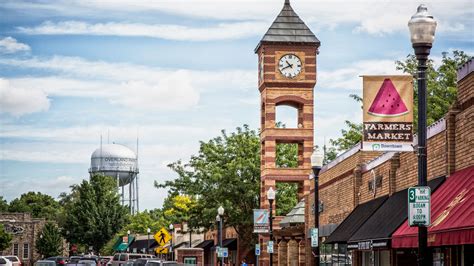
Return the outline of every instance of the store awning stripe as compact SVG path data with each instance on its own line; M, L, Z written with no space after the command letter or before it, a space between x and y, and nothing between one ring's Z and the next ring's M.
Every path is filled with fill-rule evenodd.
M431 221L432 225L428 228L428 245L431 246L474 244L474 208L472 207L474 204L474 165L455 173L448 177L446 182L432 195L431 204ZM407 221L397 229L392 238L392 246L395 248L410 248L418 246L417 227L409 227Z

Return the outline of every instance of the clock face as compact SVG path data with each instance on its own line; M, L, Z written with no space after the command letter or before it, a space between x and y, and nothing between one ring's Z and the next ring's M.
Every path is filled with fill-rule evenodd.
M302 65L301 61L296 55L292 54L287 54L283 56L280 58L278 67L282 75L288 78L294 78L300 74Z

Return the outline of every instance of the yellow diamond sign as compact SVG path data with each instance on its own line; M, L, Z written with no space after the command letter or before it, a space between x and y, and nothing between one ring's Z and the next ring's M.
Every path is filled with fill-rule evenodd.
M168 248L159 247L155 249L155 252L158 254L168 254Z
M163 247L165 244L171 240L171 236L168 231L164 228L161 228L154 236L155 239L160 247Z

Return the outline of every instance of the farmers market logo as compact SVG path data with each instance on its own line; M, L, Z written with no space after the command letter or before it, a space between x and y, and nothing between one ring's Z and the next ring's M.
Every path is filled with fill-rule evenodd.
M375 116L386 117L394 117L404 115L408 113L409 111L406 106L391 80L387 78L383 82L373 102L367 113Z

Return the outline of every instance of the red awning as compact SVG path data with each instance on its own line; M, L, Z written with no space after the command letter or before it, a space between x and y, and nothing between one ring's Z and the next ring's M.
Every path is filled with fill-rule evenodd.
M431 200L431 225L428 229L428 246L460 245L465 244L474 244L474 201L473 197L474 191L474 165L453 174L433 193ZM392 248L411 248L418 247L418 232L417 227L409 227L406 220L395 232L392 236Z

